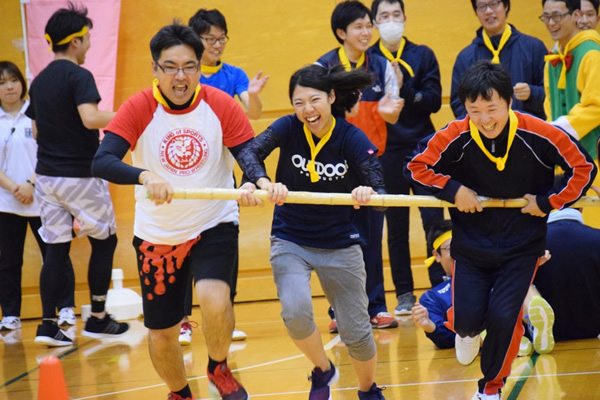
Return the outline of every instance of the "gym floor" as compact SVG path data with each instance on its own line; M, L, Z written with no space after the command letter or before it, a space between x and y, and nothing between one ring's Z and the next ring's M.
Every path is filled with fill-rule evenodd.
M39 363L47 356L54 355L61 360L69 397L76 400L91 399L113 400L166 399L168 390L153 369L148 353L146 330L140 320L129 321L132 329L122 337L101 341L80 336L82 322L78 318L78 325L71 329L76 331L77 339L73 347L47 349L33 343L38 320L26 320L19 331L2 332L0 399L27 400L38 398L39 378ZM378 349L377 384L385 387L385 399L471 399L481 375L478 358L469 367L462 366L456 361L454 350L438 350L412 322L411 318L404 318L398 328L373 331ZM229 366L254 399L307 399L311 384L307 379L312 368L309 362L291 342L279 315L280 307L277 300L236 304L237 328L246 332L248 337L245 341L233 342L230 349ZM503 399L600 399L600 339L558 342L551 354L519 358L513 363L512 372L503 391ZM340 380L333 388L333 400L356 399L357 382L346 351L338 336L328 333L327 301L322 297L314 298L315 317L328 355L340 370ZM207 355L201 329L196 329L190 346L183 347L184 359L191 387L197 399L211 399L206 374ZM195 306L192 319L201 322L200 310ZM396 306L392 293L388 293L388 305Z

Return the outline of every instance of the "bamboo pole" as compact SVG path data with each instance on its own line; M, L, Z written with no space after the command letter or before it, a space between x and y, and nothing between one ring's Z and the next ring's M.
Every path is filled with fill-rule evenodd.
M421 207L455 207L455 205L431 196L415 195L373 195L368 206L391 207L406 207L410 206ZM323 205L356 205L349 193L298 192L289 192L285 203ZM236 200L244 191L240 189L225 189L215 188L195 189L189 188L187 189L175 189L173 199L180 199ZM479 199L483 207L508 208L521 208L527 205L527 200L523 198L509 199L493 199L480 196ZM583 197L571 207L600 207L600 198L594 197ZM256 190L253 195L267 202L267 192L263 190Z

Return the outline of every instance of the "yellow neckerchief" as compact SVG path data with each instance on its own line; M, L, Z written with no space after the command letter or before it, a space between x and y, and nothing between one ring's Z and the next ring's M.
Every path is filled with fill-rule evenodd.
M351 71L352 69L351 63L347 55L343 46L341 46L338 51L339 61L340 59L340 64L344 67L346 71ZM360 57L356 64L356 69L360 68L364 63L365 61L365 53L363 52Z
M564 53L560 53L560 45L556 43L557 54L548 55L545 57L545 61L548 61L556 59L560 59L563 65L557 86L560 89L565 89L566 85L566 74L565 61L564 59L571 50L576 48L582 43L588 40L590 40L596 43L600 44L600 34L596 30L588 29L579 32L573 37L569 40L565 46Z
M223 64L221 61L218 61L216 66L212 66L206 65L201 64L201 73L205 74L209 74L211 75L215 74L222 68Z
M400 45L397 52L395 57L384 45L381 39L379 43L379 48L383 55L391 62L396 61L404 67L408 72L411 77L414 77L414 72L412 68L408 63L401 59L402 54L407 40L403 37L401 39Z
M566 55L569 53L570 49L571 41L570 41L565 45L564 54L560 49L560 45L556 42L556 49L557 53L547 55L543 58L545 62L549 62L553 60L559 59L562 63L561 71L557 85L557 89L566 89L566 76L567 70L565 60Z
M81 37L88 33L89 31L88 27L86 24L81 30L66 37L57 42L56 45L63 45L70 42L73 38L77 37ZM46 32L45 37L50 46L50 51L52 51L54 46L51 38L48 33L47 34Z
M331 137L336 124L336 119L332 115L332 125L329 131L320 139L319 143L315 146L311 131L310 131L306 125L303 125L303 129L305 134L306 139L309 145L311 154L311 159L307 166L310 176L311 183L318 182L320 178L316 171L316 167L315 163L316 157L319 152L322 148L328 141Z
M503 171L508 157L509 152L516 134L517 129L518 125L518 119L514 112L510 108L509 113L509 123L508 142L506 152L502 158L493 156L485 147L483 143L479 132L477 128L473 122L469 119L470 132L473 139L478 146L482 151L490 160L496 164L498 171Z
M156 100L161 104L167 109L171 109L167 102L163 96L158 86L158 79L154 79L152 88L153 90L153 96L155 100ZM201 85L199 84L198 84L195 90L195 94L194 95L191 103L190 104L194 103L201 89Z
M433 241L433 250L437 250L445 241L452 238L452 231L451 230L445 232ZM427 258L424 262L427 267L431 266L435 261L435 256L430 256L432 257Z
M499 56L501 51L511 36L512 30L509 24L506 24L506 26L500 40L497 51L494 47L489 37L484 29L482 29L482 34L484 43L487 48L492 52L493 56L491 62L496 64L500 64L500 60Z

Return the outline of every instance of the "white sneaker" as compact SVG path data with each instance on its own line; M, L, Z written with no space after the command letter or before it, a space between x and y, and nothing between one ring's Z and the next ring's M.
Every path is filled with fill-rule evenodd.
M476 392L474 396L473 395L472 400L501 400L500 394L496 394L492 395L482 394L478 392Z
M192 329L198 326L197 325L194 321L195 327L193 324L192 326L192 321L184 321L181 325L179 339L179 343L182 345L186 346L191 344L192 336Z
M59 326L63 326L68 325L72 326L76 325L76 316L74 311L73 308L69 307L65 307L65 308L60 309L57 323Z
M0 335L0 337L7 345L11 345L22 341L22 334L21 329L14 329L16 330L11 330L6 333L7 334Z
M526 336L522 336L519 348L518 357L523 357L527 356L531 354L533 350L533 347L531 342Z
M470 365L474 360L477 356L479 352L481 342L479 334L474 337L466 337L462 338L457 333L455 336L455 345L456 357L459 363L463 365Z
M554 312L550 305L546 300L539 296L534 296L531 301L529 307L529 322L528 327L533 340L533 347L538 354L545 354L551 352L555 344L553 333L553 328L555 317Z
M19 317L11 316L5 316L0 323L0 330L13 330L21 328L21 322Z
M240 330L234 329L232 335L232 340L235 341L239 341L244 340L247 338L247 334L244 332Z

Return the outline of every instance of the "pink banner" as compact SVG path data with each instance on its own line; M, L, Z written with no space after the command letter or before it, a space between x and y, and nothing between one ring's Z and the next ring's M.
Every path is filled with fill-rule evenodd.
M113 111L119 26L121 0L77 0L73 2L78 6L83 5L88 9L88 16L93 22L93 28L90 32L91 46L87 54L83 67L91 71L94 76L102 99L99 108L108 111ZM47 21L56 10L67 7L67 0L31 0L26 4L27 30L27 40L29 56L30 71L34 77L53 60L54 54L49 51L49 46L44 37L44 31Z

